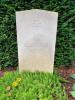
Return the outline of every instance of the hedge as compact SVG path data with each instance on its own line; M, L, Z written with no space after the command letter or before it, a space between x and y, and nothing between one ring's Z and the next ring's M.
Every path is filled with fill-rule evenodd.
M18 55L17 50L16 27L16 19L15 12L18 11L29 9L40 9L52 11L57 11L59 13L58 24L57 40L56 45L55 62L55 66L58 66L63 65L67 66L71 64L71 61L75 59L75 0L0 0L0 66L1 68L13 66L14 67L18 66Z

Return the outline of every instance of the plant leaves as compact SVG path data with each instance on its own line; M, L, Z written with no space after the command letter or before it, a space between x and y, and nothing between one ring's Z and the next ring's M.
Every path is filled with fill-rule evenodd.
M75 91L72 91L70 92L73 98L75 98Z
M75 74L71 74L70 77L74 79L75 79Z
M72 91L73 89L75 92L75 82L72 87Z
M11 88L12 87L8 86L6 88L7 91L11 90Z
M61 79L59 79L61 83L65 83L69 82L69 81L62 77L59 78Z

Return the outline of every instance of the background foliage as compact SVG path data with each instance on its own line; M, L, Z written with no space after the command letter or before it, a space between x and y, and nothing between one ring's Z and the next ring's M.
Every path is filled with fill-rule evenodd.
M5 67L14 66L14 67L18 65L18 61L17 48L16 31L16 19L15 12L18 11L29 9L34 9L32 8L48 10L53 11L57 11L59 14L58 23L58 27L56 49L55 62L55 66L65 65L69 65L73 59L75 59L75 41L75 0L0 0L0 67Z

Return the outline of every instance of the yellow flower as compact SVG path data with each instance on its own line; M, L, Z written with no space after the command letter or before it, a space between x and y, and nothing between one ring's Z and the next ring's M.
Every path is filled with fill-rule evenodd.
M12 88L13 87L19 86L18 85L21 80L21 78L17 78L16 81L15 80L12 84Z
M21 78L17 78L17 80L15 81L20 82L21 80Z
M15 80L12 84L12 87L14 87L18 86L17 80L16 82Z

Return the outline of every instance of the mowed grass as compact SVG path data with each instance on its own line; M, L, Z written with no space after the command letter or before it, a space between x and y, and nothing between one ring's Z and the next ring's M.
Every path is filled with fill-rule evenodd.
M57 74L53 74L53 75L49 73L33 72L35 73L28 72L24 72L20 74L17 72L6 72L4 76L0 78L0 100L67 100L66 92L65 91L64 87L61 86L63 85L61 85L59 76Z

